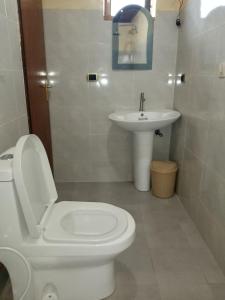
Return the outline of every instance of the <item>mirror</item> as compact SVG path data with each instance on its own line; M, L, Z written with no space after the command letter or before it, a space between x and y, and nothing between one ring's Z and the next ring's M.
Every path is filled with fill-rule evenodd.
M113 19L112 36L113 41L112 56L112 69L131 70L145 70L152 69L153 38L153 32L154 20L150 14L148 10L138 5L128 5L119 11Z

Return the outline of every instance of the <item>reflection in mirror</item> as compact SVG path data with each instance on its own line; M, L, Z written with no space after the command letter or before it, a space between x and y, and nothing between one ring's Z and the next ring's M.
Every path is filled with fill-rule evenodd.
M136 5L129 5L120 10L117 14L113 19L113 64L113 69L135 69L144 70L153 68L152 67L153 35L153 30L154 20L151 16L148 10L140 6Z
M225 6L225 0L201 0L201 18L205 18L214 10L219 7Z
M146 2L148 2L149 7L150 5L150 1L142 0L119 0L121 1L115 0L111 0L111 15L114 16L118 13L119 10L126 6L131 5L138 5L142 7L146 7Z

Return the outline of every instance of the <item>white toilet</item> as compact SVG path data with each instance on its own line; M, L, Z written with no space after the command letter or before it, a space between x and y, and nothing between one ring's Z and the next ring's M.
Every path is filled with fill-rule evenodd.
M38 137L34 135L28 135L19 139L15 148L11 148L0 156L0 260L8 270L12 283L14 300L93 300L104 299L113 293L115 287L114 260L117 255L126 249L132 244L135 234L135 222L131 215L123 209L105 203L85 202L65 202L55 203L58 197L52 174L44 147Z

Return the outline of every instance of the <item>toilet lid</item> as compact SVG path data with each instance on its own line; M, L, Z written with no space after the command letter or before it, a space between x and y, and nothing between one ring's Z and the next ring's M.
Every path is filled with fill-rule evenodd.
M48 208L56 201L58 197L54 181L49 163L46 152L42 143L36 135L27 135L22 137L21 137L17 143L14 154L13 165L13 169L15 184L21 206L27 225L31 237L38 238L41 233L41 222Z
M128 225L127 214L123 209L105 203L87 202L73 202L65 201L54 205L50 214L48 217L44 226L44 237L47 241L69 243L101 243L110 241L118 237L126 230Z

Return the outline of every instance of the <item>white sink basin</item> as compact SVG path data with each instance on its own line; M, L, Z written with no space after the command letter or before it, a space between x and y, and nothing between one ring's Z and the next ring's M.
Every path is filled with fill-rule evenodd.
M148 191L150 186L150 168L152 159L152 155L154 135L154 131L161 128L169 125L176 121L181 115L179 112L171 110L154 110L156 111L140 112L116 112L109 115L109 119L116 123L116 124L122 128L134 132L134 141L133 145L134 149L133 153L134 165L134 181L136 188L140 191Z
M109 115L109 119L116 123L119 126L124 129L135 132L144 132L159 129L163 127L165 127L171 124L177 120L181 115L178 111L168 110L158 110L158 111L136 112L116 112Z

